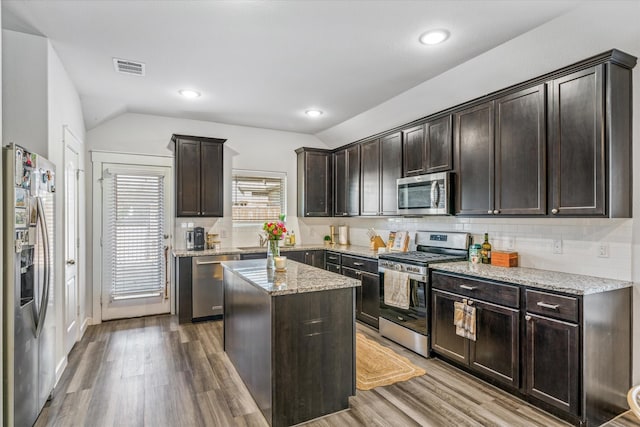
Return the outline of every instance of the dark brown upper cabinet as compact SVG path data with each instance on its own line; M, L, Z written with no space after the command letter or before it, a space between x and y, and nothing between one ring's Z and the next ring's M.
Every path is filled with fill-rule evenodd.
M298 216L307 217L331 217L333 212L333 206L332 199L333 195L332 180L333 169L332 166L332 155L331 151L304 147L296 150L297 156L297 182Z
M360 214L360 145L352 145L334 153L334 216L356 216Z
M495 183L494 214L531 215L545 215L547 203L546 179L547 175L546 160L545 93L545 85L543 84L502 97L495 101Z
M492 101L455 113L454 118L455 131L454 135L457 154L456 205L456 213L464 215L485 215L493 212L494 200L494 176L493 172L494 164L494 102Z
M176 217L223 217L223 195L224 191L223 172L223 143L227 140L223 139L181 135L174 134L171 139L175 144L176 172Z
M396 180L402 176L402 135L399 132L377 139L361 143L361 177L360 212L361 216L395 215L397 210L397 199Z
M546 215L546 148L545 125L545 85L536 85L455 114L456 142L459 161L457 178L458 188L457 213L465 215Z
M422 125L403 130L403 160L404 176L412 176L424 174L451 170L453 168L452 153L452 115L445 116L428 121Z

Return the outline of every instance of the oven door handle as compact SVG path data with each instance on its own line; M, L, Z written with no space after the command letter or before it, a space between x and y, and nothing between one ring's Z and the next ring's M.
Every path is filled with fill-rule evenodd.
M421 275L409 273L409 280L425 283L429 280L428 279L426 275ZM383 274L388 270L383 267L379 267L378 269L378 273L381 273ZM391 269L387 269L390 271L396 271L398 270Z

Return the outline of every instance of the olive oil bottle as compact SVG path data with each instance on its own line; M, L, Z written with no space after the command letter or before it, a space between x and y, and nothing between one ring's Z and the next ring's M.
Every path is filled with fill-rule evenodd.
M484 242L482 243L481 250L481 255L482 263L485 264L491 264L491 250L492 248L490 243L489 242L488 233L484 233Z

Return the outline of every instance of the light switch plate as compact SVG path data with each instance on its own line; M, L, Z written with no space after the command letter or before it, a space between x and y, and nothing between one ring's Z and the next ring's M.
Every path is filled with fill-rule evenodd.
M556 240L553 240L553 253L556 254L561 254L563 253L563 249L562 240L558 240L560 239Z
M597 256L603 258L608 258L609 256L609 245L606 243L600 243L598 246L598 251Z

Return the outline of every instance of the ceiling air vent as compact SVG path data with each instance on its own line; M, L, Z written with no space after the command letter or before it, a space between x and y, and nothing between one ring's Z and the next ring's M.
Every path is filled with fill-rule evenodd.
M132 75L143 76L145 75L145 64L143 63L130 60L121 59L117 58L113 58L114 67L116 72Z

